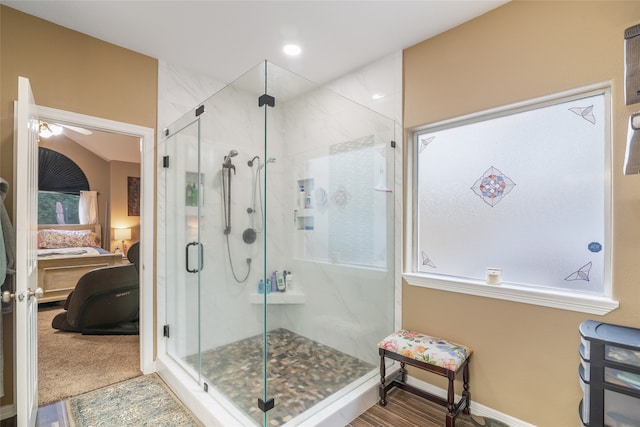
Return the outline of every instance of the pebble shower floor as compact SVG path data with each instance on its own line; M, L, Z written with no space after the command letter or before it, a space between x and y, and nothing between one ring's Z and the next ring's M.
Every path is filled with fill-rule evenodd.
M269 411L269 425L274 426L282 425L352 382L373 370L375 366L285 329L277 329L266 333L269 348L267 367L269 397L275 398L275 407ZM263 413L257 406L257 400L263 394L263 335L259 335L213 349L202 353L202 373L213 385L239 408L250 416L260 426L263 422ZM189 356L186 361L194 365L197 360L197 356Z

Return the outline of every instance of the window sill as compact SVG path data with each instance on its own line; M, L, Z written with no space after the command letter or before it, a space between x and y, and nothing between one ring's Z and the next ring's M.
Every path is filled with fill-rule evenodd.
M404 273L403 277L409 285L441 290L510 301L599 315L604 315L619 307L619 302L608 298L581 294L567 293L549 290L538 290L505 283L497 286L489 285L480 281L464 281L444 280L430 276L412 273Z

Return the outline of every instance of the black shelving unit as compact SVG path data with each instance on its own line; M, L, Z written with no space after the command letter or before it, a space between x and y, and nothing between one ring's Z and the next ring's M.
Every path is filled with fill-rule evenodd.
M581 323L579 329L581 335L579 376L583 394L579 407L580 418L584 426L597 427L603 426L616 427L640 427L640 329L631 328L588 320Z

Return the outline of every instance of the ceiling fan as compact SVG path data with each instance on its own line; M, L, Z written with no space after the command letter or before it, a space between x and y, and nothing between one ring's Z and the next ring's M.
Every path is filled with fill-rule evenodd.
M44 138L48 138L52 136L60 135L65 127L67 129L85 135L91 135L93 132L84 128L60 123L51 123L44 121L40 121L39 130L39 136Z

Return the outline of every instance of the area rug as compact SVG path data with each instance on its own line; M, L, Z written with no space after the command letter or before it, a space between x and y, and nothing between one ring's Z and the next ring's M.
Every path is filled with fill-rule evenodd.
M59 331L51 327L51 319L63 310L59 304L41 304L38 315L38 394L38 406L43 406L113 384L142 375L140 369L139 336L91 336L78 333Z
M180 427L203 426L183 405L160 378L155 374L151 374L132 379L69 399L66 404L70 427L101 426L135 427L140 426L170 426Z

